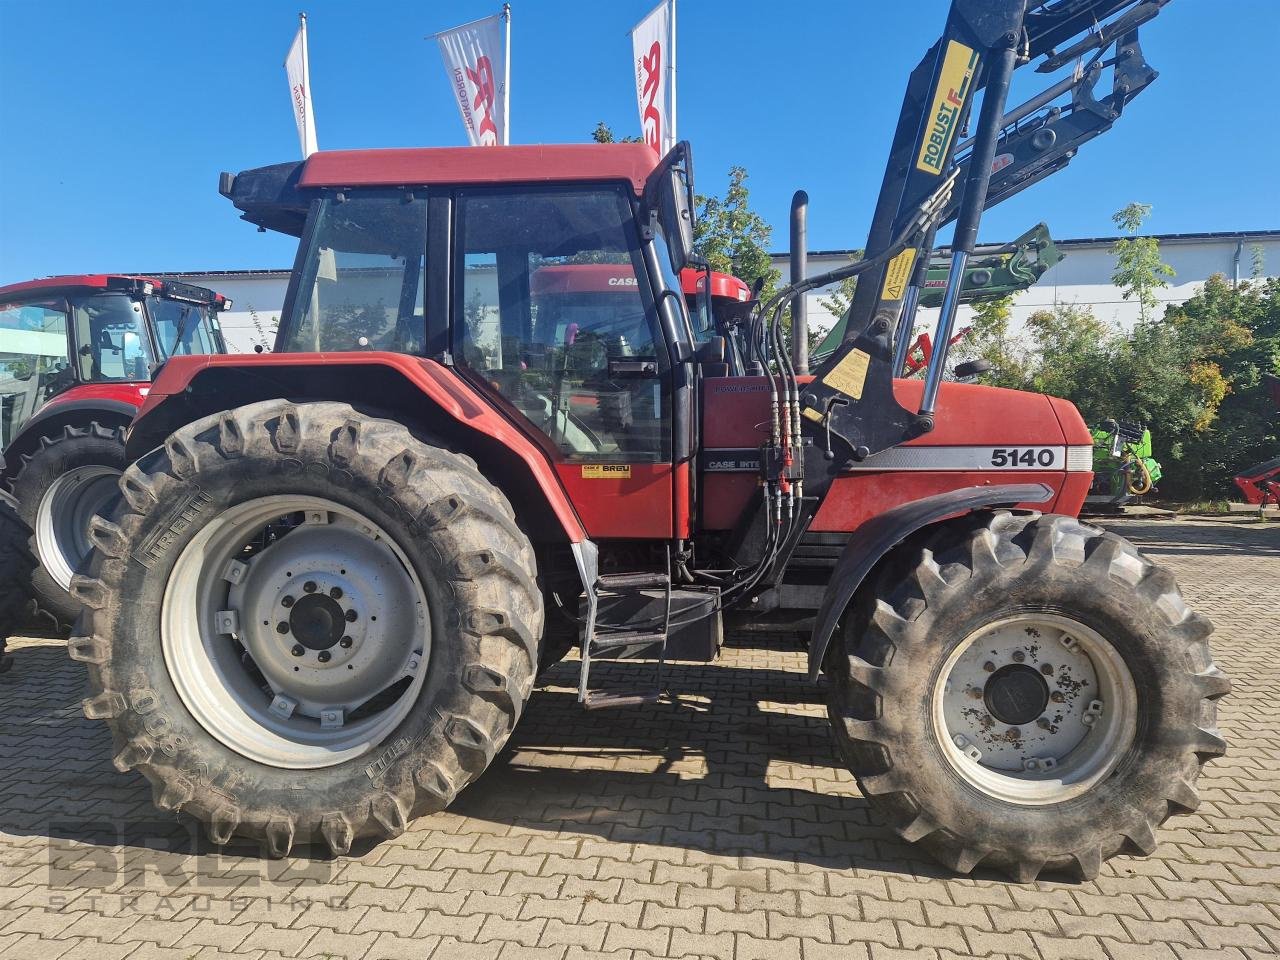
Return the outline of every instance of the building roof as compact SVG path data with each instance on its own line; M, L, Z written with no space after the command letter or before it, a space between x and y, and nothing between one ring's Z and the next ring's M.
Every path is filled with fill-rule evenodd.
M1186 243L1212 241L1280 240L1280 230L1266 229L1250 231L1224 231L1158 234L1147 235L1162 243ZM1053 243L1060 248L1102 246L1112 246L1116 241L1126 238L1121 236L1101 236L1089 238L1055 239ZM849 258L860 251L854 249L809 250L808 257L836 257ZM788 250L769 254L770 258L783 259L789 257ZM949 252L949 246L941 246L935 252ZM991 246L996 245L984 243L979 246Z

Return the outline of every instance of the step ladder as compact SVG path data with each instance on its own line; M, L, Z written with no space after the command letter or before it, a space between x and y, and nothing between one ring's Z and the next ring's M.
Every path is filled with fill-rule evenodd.
M666 647L670 632L672 599L671 563L669 550L666 557L666 573L645 572L599 575L588 596L589 615L583 631L578 701L588 710L633 706L656 702L666 690L663 684ZM620 654L657 646L658 654L653 686L636 693L614 693L590 689L590 671L593 663L603 654ZM621 598L637 595L643 590L665 590L664 610L660 625L655 624L652 629L635 629L631 625L601 623L596 620L600 596ZM618 658L610 657L616 663Z

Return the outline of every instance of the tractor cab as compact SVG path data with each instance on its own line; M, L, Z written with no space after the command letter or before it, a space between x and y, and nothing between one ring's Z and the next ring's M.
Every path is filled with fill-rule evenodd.
M154 367L174 355L226 352L217 316L230 302L206 289L172 281L125 276L85 275L54 277L0 287L0 448L7 447L39 409L73 388L86 385L133 385L149 383Z

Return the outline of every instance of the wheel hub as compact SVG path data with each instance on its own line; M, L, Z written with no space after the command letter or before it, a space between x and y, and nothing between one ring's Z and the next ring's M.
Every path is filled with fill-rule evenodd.
M995 671L985 684L983 697L987 710L1000 722L1009 725L1023 725L1032 723L1041 717L1050 701L1050 691L1044 678L1038 670L1023 663L1011 663Z
M984 792L1012 803L1052 804L1079 794L1112 770L1132 740L1136 727L1136 690L1130 673L1115 648L1094 630L1074 620L1052 613L1029 613L994 622L969 634L954 648L942 666L932 694L933 726L944 754L961 777Z
M327 595L309 594L300 599L291 607L287 624L288 630L286 636L291 635L303 646L312 651L325 651L337 645L344 634L347 625L346 612L336 600Z
M54 480L40 500L34 525L36 547L40 562L53 580L65 590L69 590L72 577L91 549L88 527L93 517L104 512L117 495L120 471L105 465L87 465L69 471Z
M420 691L428 664L430 629L425 590L395 542L355 511L317 498L274 496L233 506L208 525L181 553L166 590L162 627L166 660L179 692L198 721L215 737L243 755L273 766L307 768L329 766L365 752L403 718Z

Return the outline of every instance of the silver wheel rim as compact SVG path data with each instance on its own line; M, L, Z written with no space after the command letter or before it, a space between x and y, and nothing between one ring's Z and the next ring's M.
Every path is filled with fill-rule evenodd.
M426 675L431 639L426 593L405 554L386 532L355 510L315 497L273 496L234 505L204 526L178 557L162 600L161 633L165 661L178 693L193 717L209 734L244 757L275 767L310 769L340 764L374 749L401 723L418 697Z
M932 720L935 734L949 763L966 782L988 795L1012 803L1035 806L1056 803L1081 795L1110 775L1132 744L1136 730L1137 694L1132 676L1116 649L1096 631L1070 618L1046 613L1033 613L1002 619L971 633L953 650L942 667L932 691Z
M72 577L91 549L88 530L90 520L104 511L117 494L120 471L104 465L87 465L64 473L53 482L41 497L34 526L38 560L49 575L63 590L69 590Z

